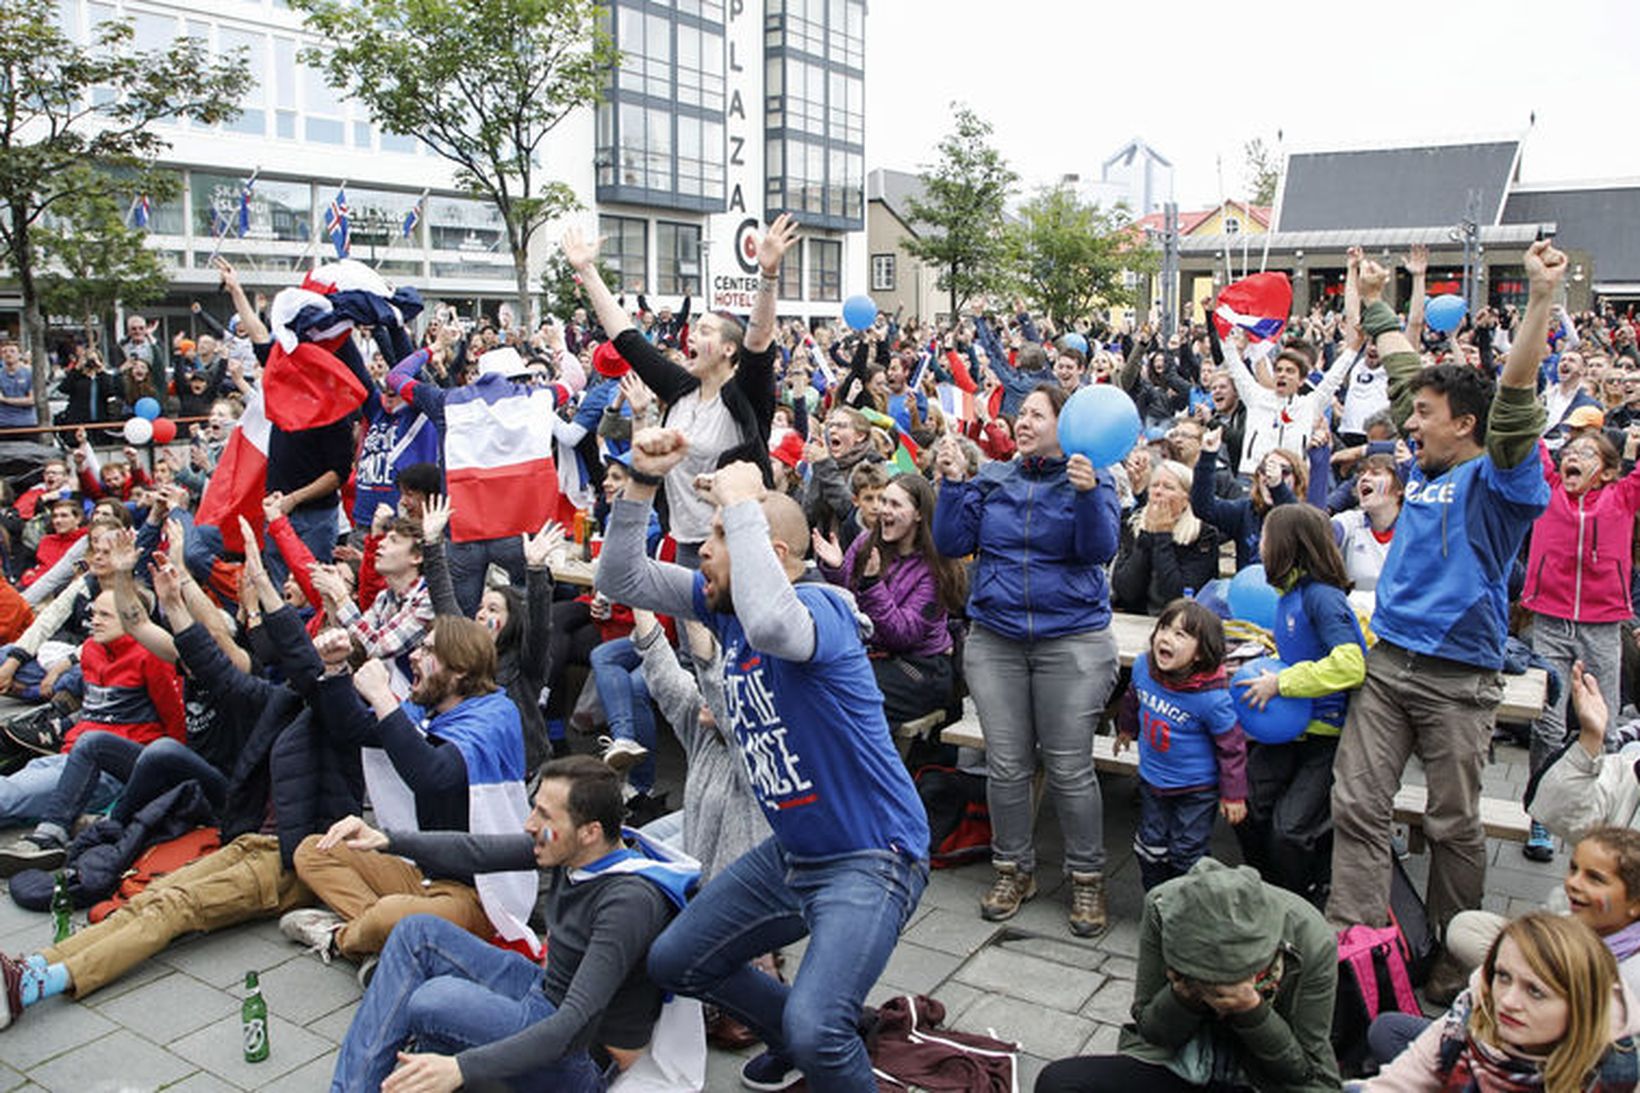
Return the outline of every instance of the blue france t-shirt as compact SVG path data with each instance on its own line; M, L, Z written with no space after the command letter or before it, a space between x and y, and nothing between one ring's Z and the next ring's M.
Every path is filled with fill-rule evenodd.
M1237 717L1229 689L1222 687L1193 691L1175 691L1156 681L1148 669L1148 654L1139 655L1132 666L1132 684L1138 700L1140 778L1149 785L1166 790L1218 785L1217 753L1211 738L1235 728Z
M712 612L705 603L705 578L697 574L694 589L695 614L716 634L723 648L723 700L751 785L782 848L797 858L826 858L863 850L896 850L920 859L927 857L929 834L925 810L894 746L878 688L852 607L844 596L819 583L797 583L795 593L814 621L816 641L812 659L801 663L772 657L751 648L737 616Z
M356 462L355 495L352 518L356 525L369 527L378 505L385 504L396 509L399 497L396 482L398 471L415 463L439 463L442 455L442 445L438 430L426 416L409 404L389 414L379 398L367 401L363 410L367 423Z

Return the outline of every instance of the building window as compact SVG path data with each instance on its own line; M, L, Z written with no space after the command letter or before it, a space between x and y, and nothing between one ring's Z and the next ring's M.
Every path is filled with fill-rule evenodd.
M1235 235L1240 233L1241 229L1241 222L1238 216L1230 215L1225 215L1223 222L1223 233L1227 235Z
M807 241L809 263L808 272L811 298L816 301L841 301L842 267L842 244L838 241L812 239Z
M647 281L647 221L639 218L599 216L599 234L605 239L601 251L601 258L615 274L618 292L645 292Z
M703 211L720 211L726 202L726 56L722 2L660 3L653 0L615 0L606 22L622 60L611 73L597 116L596 180L599 200L649 204Z
M800 240L789 251L781 265L777 293L779 299L797 300L803 298L802 279L805 241Z
M878 254L871 257L871 291L891 291L895 290L896 274L896 254Z
M768 54L765 64L766 198L770 213L786 209L800 214L811 225L832 228L859 228L864 216L864 154L863 48L864 6L862 0L797 0L766 7L765 42Z
M267 128L266 91L268 63L266 41L262 35L220 26L218 30L219 53L231 55L243 49L249 68L250 82L245 95L240 99L241 113L237 118L224 124L225 128L233 132L265 137Z
M264 241L307 242L312 228L312 187L308 184L260 177L252 188L245 238ZM231 240L240 238L239 217L244 176L192 171L189 175L194 223L193 232L196 238L213 239L219 236Z
M503 245L504 226L499 212L490 202L460 197L431 196L427 201L426 216L433 249L483 254L499 251Z
M698 295L701 290L701 228L697 225L676 224L662 221L656 224L657 260L657 292L661 295Z
M321 70L304 67L305 81L305 99L304 138L309 142L339 145L344 143L345 129L342 117L342 107L337 98L336 92L329 87Z

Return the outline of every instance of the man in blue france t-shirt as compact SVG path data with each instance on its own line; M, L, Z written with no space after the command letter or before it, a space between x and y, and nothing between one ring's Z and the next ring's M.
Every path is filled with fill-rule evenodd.
M643 549L651 501L664 475L684 458L688 440L677 430L650 428L633 439L631 484L612 508L600 565L600 585L615 602L703 621L721 642L724 702L748 774L774 834L714 879L655 943L648 959L651 976L664 988L714 1002L754 1029L771 1050L746 1065L756 1088L784 1088L801 1074L815 1091L874 1088L870 1062L856 1026L866 993L879 977L926 883L929 832L923 807L894 747L851 597L839 588L804 578L809 529L800 507L787 496L766 492L756 465L734 462L698 485L717 506L711 537L702 545L699 573L649 559ZM802 970L790 988L750 966L750 959L809 936Z

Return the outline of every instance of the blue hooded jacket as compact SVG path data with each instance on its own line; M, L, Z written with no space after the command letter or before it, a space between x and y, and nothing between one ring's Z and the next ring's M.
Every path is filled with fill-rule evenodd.
M967 614L974 621L1007 638L1030 641L1104 629L1112 616L1106 567L1118 549L1120 512L1113 479L1106 470L1098 470L1096 487L1080 493L1068 481L1065 458L1032 458L1005 463L989 463L970 482L942 482L932 524L935 546L944 556L958 558L978 553Z

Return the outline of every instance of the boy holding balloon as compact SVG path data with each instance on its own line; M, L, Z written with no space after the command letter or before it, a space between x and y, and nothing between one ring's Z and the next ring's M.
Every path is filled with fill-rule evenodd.
M1352 692L1366 676L1366 641L1347 593L1351 586L1326 513L1309 505L1295 504L1273 508L1264 521L1261 549L1267 582L1281 593L1272 627L1280 661L1238 672L1232 686L1244 727L1257 743L1248 761L1249 820L1237 829L1244 857L1267 881L1321 904L1329 885L1332 834L1331 801L1334 758Z

